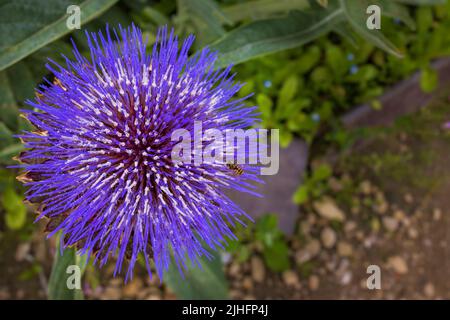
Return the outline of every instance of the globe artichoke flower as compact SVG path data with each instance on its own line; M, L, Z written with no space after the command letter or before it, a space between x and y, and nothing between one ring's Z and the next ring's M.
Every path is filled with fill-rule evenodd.
M188 52L194 40L190 35L179 48L177 37L165 28L159 29L156 41L150 54L140 30L134 26L126 29L86 34L90 50L90 59L84 57L74 45L74 60L66 59L65 67L51 60L45 67L54 75L53 81L47 81L36 90L36 99L27 102L34 110L23 110L23 114L36 129L19 135L26 148L19 157L23 171L19 179L27 185L26 200L38 204L38 219L47 218L48 237L60 231L62 248L75 247L80 254L86 254L102 267L112 256L116 257L115 275L126 269L126 279L130 278L139 255L144 257L150 277L152 260L160 279L173 259L182 272L188 259L197 264L201 256L210 257L209 251L223 247L227 240L234 237L232 227L247 215L225 195L226 188L253 193L254 181L258 181L256 170L250 166L239 167L238 175L228 163L206 163L198 164L175 162L170 155L176 143L170 136L176 130L181 129L193 132L195 122L201 122L204 130L210 129L231 130L251 127L257 120L254 107L245 106L242 99L233 98L242 85L234 81L229 67L223 70L214 70L217 55L206 48L188 59ZM129 267L122 267L126 260ZM202 147L209 143L203 140Z

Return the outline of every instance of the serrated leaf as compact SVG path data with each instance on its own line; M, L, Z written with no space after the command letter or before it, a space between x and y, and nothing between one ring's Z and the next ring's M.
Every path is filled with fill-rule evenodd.
M191 262L188 262L188 270L184 272L184 278L173 261L168 270L165 274L164 279L165 283L171 288L179 299L228 299L228 290L222 263L220 257L217 253L212 253L213 256L211 260L204 258L200 259L202 267L193 266Z
M68 6L74 4L79 5L81 12L81 23L83 24L99 15L114 4L118 0L86 0L82 1L64 0L65 1L55 0L41 1L33 3L23 0L7 0L2 3L0 33L2 36L0 39L0 71L17 62L42 47L70 32L66 25L66 20L68 16L66 12Z

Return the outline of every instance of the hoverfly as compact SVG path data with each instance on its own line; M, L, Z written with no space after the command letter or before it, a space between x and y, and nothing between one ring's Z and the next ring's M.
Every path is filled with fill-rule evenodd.
M240 165L232 163L227 163L227 165L228 169L232 170L235 175L238 176L242 175L244 172L243 168Z

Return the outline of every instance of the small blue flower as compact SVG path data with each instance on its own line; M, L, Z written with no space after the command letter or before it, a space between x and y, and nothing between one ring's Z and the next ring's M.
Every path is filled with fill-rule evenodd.
M264 85L266 88L270 88L272 86L272 82L270 80L266 80L264 81Z
M173 257L181 271L189 258L196 264L201 256L211 257L207 250L223 247L227 239L235 237L230 228L247 215L225 195L224 189L233 189L249 193L249 181L257 181L256 170L247 170L238 178L232 175L227 165L205 164L197 165L172 162L171 153L175 142L171 140L171 133L180 128L193 133L195 121L201 121L204 129L244 129L252 126L256 122L255 108L245 106L242 99L232 99L242 86L234 82L229 67L221 71L214 71L215 55L206 48L188 60L188 52L194 40L190 35L179 49L177 36L163 28L158 31L157 40L150 55L140 29L132 28L87 34L91 56L88 60L75 48L73 62L66 58L65 67L53 62L46 67L55 75L55 83L48 82L37 90L37 99L28 102L36 111L24 110L25 115L36 128L35 132L24 132L21 136L26 149L19 157L26 176L26 200L40 204L38 220L44 217L50 219L46 229L52 235L61 230L62 248L74 246L83 254L95 257L94 263L105 264L110 256L116 256L115 274L121 272L124 260L129 261L126 279L131 278L138 255L143 254L150 275L150 260L154 261L157 272L161 279Z
M354 54L353 53L349 53L347 56L347 60L349 61L353 61L354 59Z
M311 117L314 122L320 122L321 116L320 118L320 114L316 113L312 113L314 114L311 114Z
M350 69L350 74L352 74L352 75L357 73L359 69L357 65L352 65Z

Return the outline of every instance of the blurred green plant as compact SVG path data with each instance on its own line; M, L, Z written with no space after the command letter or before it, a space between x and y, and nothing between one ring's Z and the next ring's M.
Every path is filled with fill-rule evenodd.
M69 266L77 266L80 271L80 277L84 272L86 265L86 255L82 256L78 255L75 248L66 248L61 255L60 246L60 239L59 235L56 239L56 244L55 256L51 273L48 285L48 298L51 300L80 300L84 299L84 296L82 288L79 289L75 288L69 288L68 285L69 278L68 269Z
M301 186L297 190L293 196L293 200L295 203L300 205L312 199L318 198L326 191L328 186L327 183L332 174L332 168L327 164L321 164L312 170L311 173L308 173Z
M195 265L191 262L187 269L182 274L173 261L164 276L164 281L180 299L228 299L228 286L223 269L223 267L220 256L216 252L212 253L210 259L206 258L202 258L199 265Z
M341 128L339 116L354 106L368 102L377 111L383 107L378 99L386 89L404 79L417 70L421 70L421 87L426 92L433 91L437 85L436 71L430 67L430 62L437 58L450 54L450 34L444 31L450 27L450 3L441 5L412 8L411 13L416 23L416 31L412 30L398 19L384 18L382 22L383 29L397 49L404 53L404 58L400 59L380 49L356 35L352 35L352 41L340 35L330 34L321 37L303 47L263 57L237 66L239 77L245 81L246 85L242 90L242 96L252 92L258 92L248 103L259 106L263 127L279 128L281 145L286 146L296 135L311 144L319 135L323 137L320 143L330 143L342 148L348 146L353 138L349 133ZM404 18L408 23L413 26L409 18Z
M25 205L23 201L22 191L20 190L20 186L17 185L14 173L8 170L4 169L0 169L0 183L1 201L2 207L5 213L5 222L7 227L12 230L18 230L24 227L27 219L27 213Z
M279 228L278 223L278 216L275 214L266 214L258 219L255 224L244 227L243 226L237 227L237 236L239 240L230 241L227 247L227 251L231 253L238 262L244 262L248 260L252 252L252 248L256 247L260 248L266 266L271 270L275 272L281 272L290 268L289 249L286 239L283 233Z

